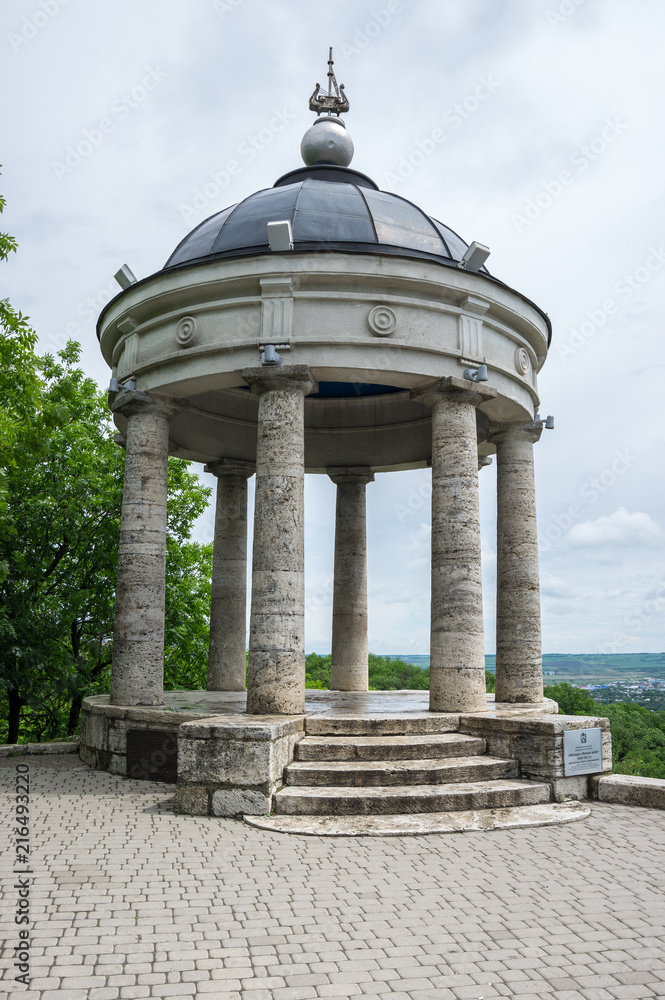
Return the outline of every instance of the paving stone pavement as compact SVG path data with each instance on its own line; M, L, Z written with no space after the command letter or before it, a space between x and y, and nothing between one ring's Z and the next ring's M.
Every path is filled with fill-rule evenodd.
M0 997L15 1000L110 1000L117 998L211 997L220 1000L306 1000L333 997L403 1000L477 1000L504 997L534 1000L639 1000L665 996L665 813L641 808L594 803L591 819L560 827L396 838L320 838L267 833L227 819L173 815L173 786L137 781L90 770L73 756L12 758L0 762L3 834ZM29 987L14 982L13 945L17 943L15 875L10 872L14 856L14 776L17 761L30 765L32 848L32 955Z

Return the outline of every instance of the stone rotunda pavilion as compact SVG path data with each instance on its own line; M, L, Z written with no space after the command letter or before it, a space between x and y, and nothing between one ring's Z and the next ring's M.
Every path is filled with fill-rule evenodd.
M128 285L101 313L98 328L101 350L112 371L110 403L126 454L110 700L88 699L82 741L90 763L122 770L130 759L131 718L139 729L165 728L163 706L164 590L167 456L174 455L200 463L217 478L207 712L198 701L196 718L234 709L236 732L241 718L305 716L303 490L305 473L328 475L337 486L332 643L332 690L351 693L367 692L366 488L381 472L432 467L431 713L486 713L478 473L497 454L497 622L496 701L538 714L553 709L543 702L533 446L541 434L536 377L546 358L551 333L549 319L533 302L485 270L486 248L466 241L403 197L381 191L370 178L350 167L354 147L341 116L349 103L335 79L330 59L327 94L317 86L309 107L319 115L301 143L304 166L206 220L185 237L159 272ZM236 714L244 709L246 625L247 479L256 474L246 716ZM181 747L177 771L195 783L192 760ZM228 773L219 788L238 787ZM296 737L280 730L291 748Z

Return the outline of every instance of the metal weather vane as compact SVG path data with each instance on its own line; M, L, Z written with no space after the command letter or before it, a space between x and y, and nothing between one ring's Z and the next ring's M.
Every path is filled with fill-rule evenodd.
M310 98L309 105L310 110L320 114L324 112L339 115L349 110L350 105L345 93L343 84L338 85L333 69L332 46L329 51L328 68L328 92L323 91L318 81Z

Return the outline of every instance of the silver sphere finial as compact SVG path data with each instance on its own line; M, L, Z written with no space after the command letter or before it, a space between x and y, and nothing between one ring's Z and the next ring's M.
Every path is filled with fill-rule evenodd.
M327 164L346 167L351 161L354 150L353 143L340 116L349 110L349 102L344 91L344 85L338 85L333 68L332 46L329 51L328 68L328 90L326 94L317 82L308 107L319 115L313 126L306 132L301 144L301 154L306 165Z
M342 121L335 117L331 116L317 119L313 126L305 133L301 143L301 155L306 165L311 166L317 164L329 164L345 167L349 165L352 159L354 151L353 143Z

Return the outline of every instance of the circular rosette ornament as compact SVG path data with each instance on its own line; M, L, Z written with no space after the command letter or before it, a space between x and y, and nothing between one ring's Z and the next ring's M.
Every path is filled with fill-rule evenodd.
M179 345L185 347L189 346L192 342L195 336L197 328L197 322L195 318L190 316L186 316L181 319L176 326L175 335L176 340Z
M390 308L386 306L377 306L372 309L368 316L368 324L371 331L378 336L387 336L391 334L395 331L397 324L397 318L395 312Z
M518 373L524 376L528 375L531 368L531 364L528 352L524 347L521 347L516 350L515 357L515 366Z

